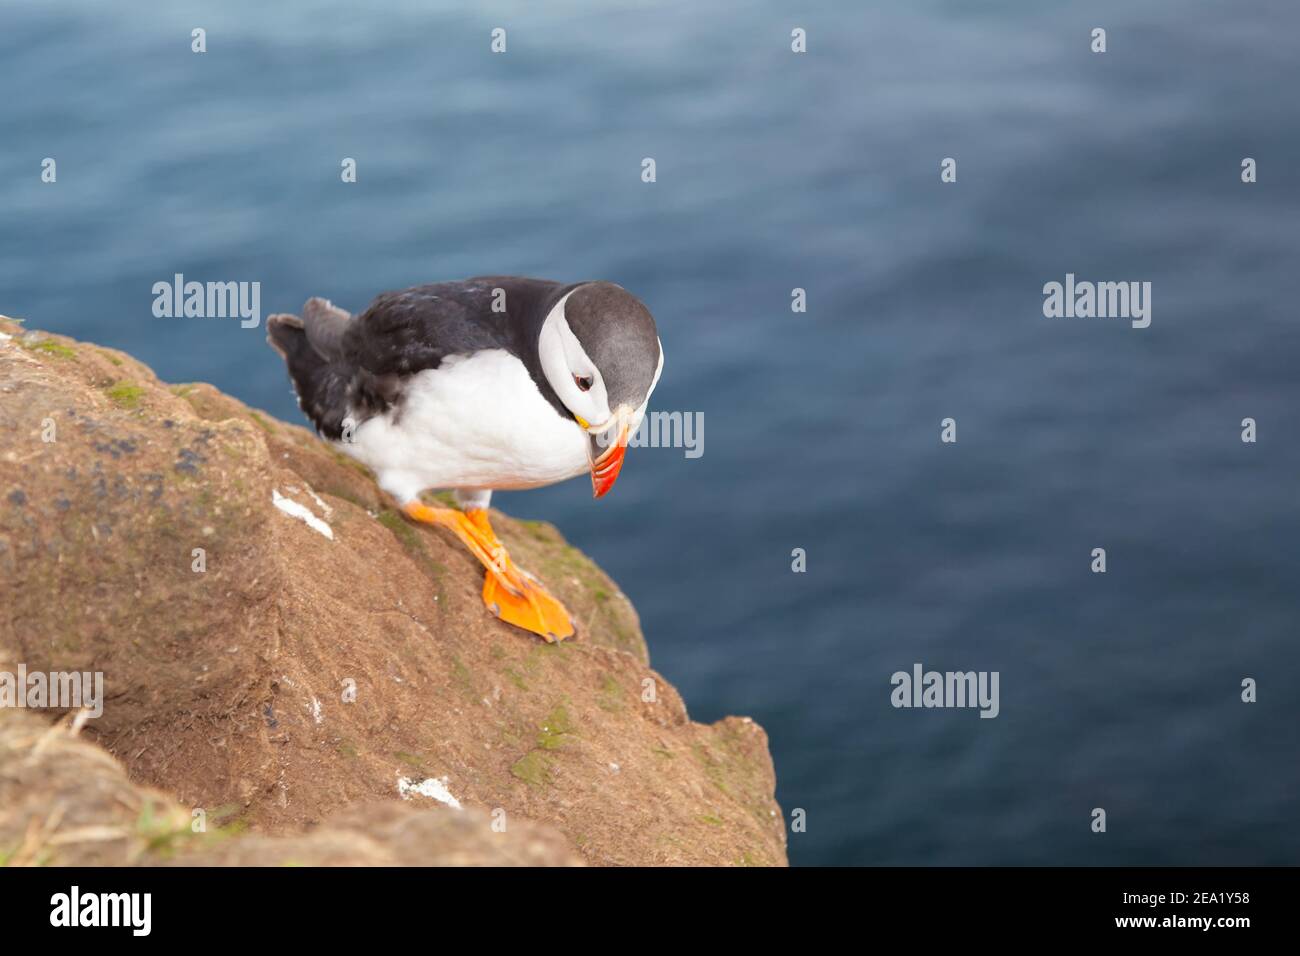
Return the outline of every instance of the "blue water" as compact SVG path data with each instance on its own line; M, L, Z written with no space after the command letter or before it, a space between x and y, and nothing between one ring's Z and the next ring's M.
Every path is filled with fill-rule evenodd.
M261 281L263 312L295 309L312 294L358 310L382 289L488 272L615 280L641 296L658 318L667 360L655 407L704 413L704 457L666 448L633 450L614 494L594 503L586 481L497 499L508 512L549 519L612 573L639 608L657 668L680 688L697 721L749 713L770 733L783 809L806 811L807 830L789 837L795 864L1283 863L1300 861L1300 632L1300 319L1298 315L1300 10L1292 0L1040 2L822 2L274 3L226 0L221 3L0 3L0 310L42 327L132 351L169 381L205 380L289 420L300 420L278 357L234 320L153 319L151 285L180 272L193 279ZM890 675L920 660L929 669L999 671L1001 715L890 707ZM1042 317L1042 285L1066 276L1152 282L1152 324ZM489 54L489 30L507 28L507 54ZM789 52L792 27L808 30L810 53ZM939 183L941 158L958 159L958 183ZM1243 156L1258 160L1259 183L1239 182ZM1089 52L1092 27L1108 29L1108 53ZM1107 548L1108 573L1089 573L1092 548ZM957 419L958 443L940 444L939 421ZM340 183L342 157L358 160L358 183ZM1259 680L1258 703L1239 701L1242 678ZM1107 809L1107 834L1090 833L1091 808ZM207 29L208 53L189 52L192 28ZM808 313L791 313L791 288L807 289ZM1238 437L1245 416L1259 421L1256 445ZM56 185L38 177L45 156L58 160ZM640 182L645 156L656 158L658 182ZM791 573L794 547L807 549L807 573Z

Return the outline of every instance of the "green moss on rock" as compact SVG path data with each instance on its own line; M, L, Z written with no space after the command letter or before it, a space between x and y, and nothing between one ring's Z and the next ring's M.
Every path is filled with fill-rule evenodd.
M76 357L76 353L72 348L51 340L43 340L33 343L23 343L29 351L38 352L60 358L71 359Z
M124 409L135 409L139 407L141 400L145 393L145 389L141 386L126 382L119 382L104 389L105 395L115 404Z
M535 750L530 752L515 762L510 771L513 776L521 780L530 786L538 788L549 786L551 782L552 766L552 761L543 751Z
M572 720L564 703L560 702L553 707L541 724L537 741L537 746L545 750L557 750L562 749L576 730L576 726Z

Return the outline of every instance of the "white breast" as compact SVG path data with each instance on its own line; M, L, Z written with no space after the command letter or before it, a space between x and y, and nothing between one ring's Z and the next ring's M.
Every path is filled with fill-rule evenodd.
M352 442L336 442L336 447L374 469L382 487L403 502L430 488L521 489L554 483L588 471L587 437L576 422L563 418L543 397L522 363L505 350L486 350L473 355L447 358L438 368L417 373L406 384L404 399L386 414L369 419L355 429Z

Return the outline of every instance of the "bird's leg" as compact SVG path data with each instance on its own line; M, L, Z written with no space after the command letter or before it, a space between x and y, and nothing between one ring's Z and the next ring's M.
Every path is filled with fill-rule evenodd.
M453 508L434 508L417 501L412 501L403 506L404 513L418 522L446 528L456 535L472 554L487 568L489 575L498 578L503 587L511 591L520 592L519 588L507 576L506 566L493 554L492 544L485 540L464 512Z
M490 526L486 509L474 508L464 512L453 508L435 508L413 500L402 507L408 516L419 522L444 527L454 533L487 570L482 596L489 610L503 620L539 635L550 643L573 635L573 626L565 608L533 578L516 565Z
M520 593L501 587L499 577L491 572L486 575L482 594L485 605L501 619L541 635L549 642L566 639L574 633L573 624L565 607L534 578L515 564L491 527L487 508L470 508L464 514L482 537L494 561Z

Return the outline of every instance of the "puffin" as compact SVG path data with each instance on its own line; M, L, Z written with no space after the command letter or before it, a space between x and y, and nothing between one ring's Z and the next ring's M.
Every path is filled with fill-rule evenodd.
M277 313L267 319L268 342L284 360L301 409L322 439L368 467L410 520L448 529L486 567L482 598L489 612L552 643L574 635L571 614L539 581L515 563L490 526L488 508L492 491L537 488L589 473L595 499L609 493L620 473L629 439L638 429L663 369L663 352L654 317L642 302L619 285L604 280L567 283L515 276L485 276L433 283L380 294L357 316L320 297L308 299L300 315ZM430 490L451 491L458 507L434 507L420 497Z

